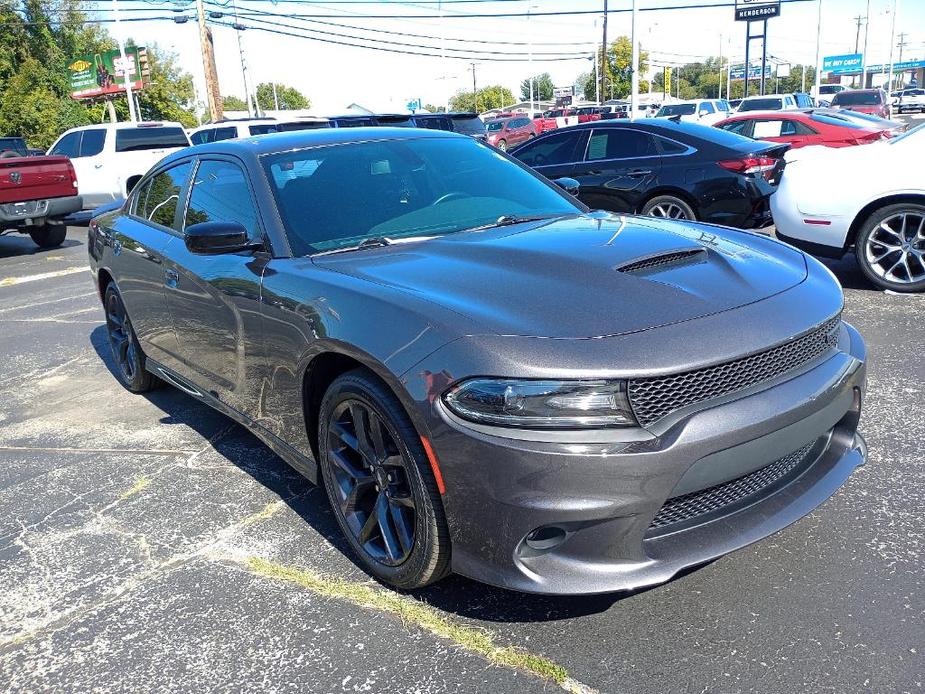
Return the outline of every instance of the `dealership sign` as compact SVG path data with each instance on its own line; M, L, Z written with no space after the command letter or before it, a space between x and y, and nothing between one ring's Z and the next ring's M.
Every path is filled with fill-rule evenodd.
M125 49L126 59L124 64L120 51L116 50L78 56L67 65L69 76L71 97L75 99L91 98L122 93L125 88L125 76L126 70L132 88L136 90L143 88L142 74L139 59L146 49L132 46Z
M823 62L822 71L838 74L843 73L857 72L861 69L863 61L862 54L858 53L848 54L824 57Z
M735 21L758 21L763 20L780 15L780 0L735 0Z
M731 66L729 76L731 81L739 81L745 79L745 71L744 64L739 64ZM761 64L754 64L750 66L749 75L749 79L760 79L761 75ZM765 66L765 78L770 78L772 75L772 66L769 64Z

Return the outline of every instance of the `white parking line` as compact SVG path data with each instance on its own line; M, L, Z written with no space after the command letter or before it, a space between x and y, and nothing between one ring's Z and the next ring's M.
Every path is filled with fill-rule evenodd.
M8 277L0 280L0 287L4 287L16 285L29 282L37 281L73 274L84 271L89 272L87 266L74 266L62 270L19 277Z

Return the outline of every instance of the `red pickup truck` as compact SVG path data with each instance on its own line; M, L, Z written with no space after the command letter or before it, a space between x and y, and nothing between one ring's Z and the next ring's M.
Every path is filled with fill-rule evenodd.
M77 183L75 171L70 160L64 156L22 156L14 150L8 150L0 154L0 234L11 232L27 233L39 247L48 248L59 246L65 240L66 226L60 220L65 216L82 208L82 199L77 193Z

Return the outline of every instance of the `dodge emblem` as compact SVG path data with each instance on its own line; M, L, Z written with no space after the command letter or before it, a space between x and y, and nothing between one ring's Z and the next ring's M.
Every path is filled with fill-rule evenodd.
M21 173L17 171L10 172L10 181L14 184L20 184L22 179Z

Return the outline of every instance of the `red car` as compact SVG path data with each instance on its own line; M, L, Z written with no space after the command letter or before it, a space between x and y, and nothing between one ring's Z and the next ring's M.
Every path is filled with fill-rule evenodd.
M793 149L810 145L822 145L832 147L842 147L869 143L895 135L903 125L890 121L871 118L833 109L808 109L800 111L746 112L718 122L714 127L755 139L786 143Z
M504 151L530 139L537 135L537 129L533 121L525 115L519 115L514 117L496 119L488 122L486 126L488 142Z
M598 106L586 106L577 108L576 113L578 117L578 122L582 123L599 120L601 119L602 108Z
M534 121L537 131L537 135L541 134L550 130L556 129L561 126L578 124L578 116L574 109L564 108L556 109L545 111L541 116L538 114L534 116Z
M883 89L866 89L864 90L848 90L836 93L831 103L832 108L839 108L851 110L884 118L889 118L889 100Z

